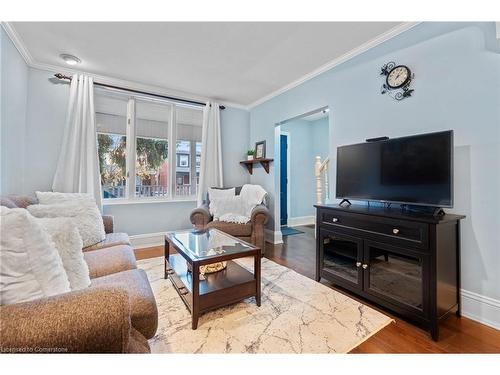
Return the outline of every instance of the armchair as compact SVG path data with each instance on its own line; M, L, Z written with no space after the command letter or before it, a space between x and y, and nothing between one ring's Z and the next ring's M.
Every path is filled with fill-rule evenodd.
M254 208L251 214L251 218L249 222L245 224L241 224L218 221L214 221L209 209L209 198L207 194L207 198L202 205L192 210L190 217L191 223L198 229L216 228L224 232L251 243L260 248L263 256L265 253L265 242L264 229L269 217L269 211L265 203L259 205ZM235 187L236 195L240 195L241 187Z

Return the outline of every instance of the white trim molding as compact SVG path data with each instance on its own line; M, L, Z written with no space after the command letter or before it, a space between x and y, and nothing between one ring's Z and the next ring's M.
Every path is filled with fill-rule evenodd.
M500 331L500 301L483 295L462 289L461 291L462 303L462 314L463 316L481 323L496 329Z
M154 94L176 97L176 98L204 102L215 100L220 104L229 107L247 110L248 112L248 107L237 103L219 100L177 90L169 89L153 85L106 76L96 74L66 67L49 64L36 61L30 53L21 37L12 26L9 22L1 22L2 26L14 45L21 55L29 67L54 73L60 73L70 75L77 73L83 73L93 77L95 81L102 83L126 88L136 90L148 92Z
M293 227L307 225L314 225L316 217L313 215L309 216L293 217L288 217L288 225L289 227Z
M250 104L247 108L251 109L307 81L331 69L336 66L341 64L387 41L407 31L421 23L422 22L404 22L371 40L368 41L333 60L321 66L313 71L290 83Z
M497 39L500 39L500 22L496 22L496 35Z
M160 246L164 246L164 237L167 232L158 232L156 233L151 233L135 235L131 235L130 238L131 244L134 249L138 249L150 247Z
M37 62L30 53L22 39L9 22L1 22L2 26L13 43L23 57L29 67L52 72L59 72L64 74L85 73L93 77L95 81L122 87L149 92L161 95L174 96L184 99L200 101L217 100L220 104L237 109L249 110L311 79L316 76L329 70L338 65L347 61L368 50L377 46L382 43L407 31L421 23L419 22L404 22L371 40L368 41L309 73L275 91L270 93L248 105L219 100L216 98L208 98L189 93L172 90L152 85L103 76L59 66ZM497 38L499 34L499 27L497 22Z
M281 244L283 243L283 239L281 231L273 231L270 229L265 229L265 241L270 243L273 244Z

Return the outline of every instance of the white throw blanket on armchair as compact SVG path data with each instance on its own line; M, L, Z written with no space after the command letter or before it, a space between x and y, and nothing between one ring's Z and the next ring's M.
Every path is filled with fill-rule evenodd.
M260 185L245 184L242 188L240 194L231 197L210 199L210 211L214 218L216 220L241 224L245 224L250 222L252 210L258 205L262 203L267 193Z

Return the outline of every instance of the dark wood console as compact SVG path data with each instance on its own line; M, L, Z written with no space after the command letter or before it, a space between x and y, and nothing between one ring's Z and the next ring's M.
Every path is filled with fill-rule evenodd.
M423 214L410 213L397 209L376 208L364 206L317 205L316 230L317 245L316 276L317 281L323 278L352 293L390 311L403 318L429 331L433 339L437 341L439 334L439 321L452 312L460 315L460 220L466 216L447 214L439 217Z

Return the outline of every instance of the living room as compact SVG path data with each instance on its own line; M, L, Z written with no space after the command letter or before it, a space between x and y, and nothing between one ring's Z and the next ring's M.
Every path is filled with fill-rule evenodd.
M346 353L442 353L445 365L467 353L500 353L499 200L500 22L487 21L485 7L476 18L458 13L447 21L427 19L424 8L415 22L402 15L329 20L306 17L246 22L229 11L223 23L219 17L158 20L145 17L118 22L108 13L98 22L89 14L78 20L25 17L22 9L1 18L1 267L0 348L2 353L95 353L216 354L281 354L294 355Z

